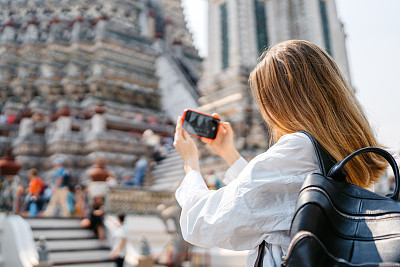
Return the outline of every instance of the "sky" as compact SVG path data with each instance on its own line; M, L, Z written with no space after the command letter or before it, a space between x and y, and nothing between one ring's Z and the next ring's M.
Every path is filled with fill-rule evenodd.
M400 150L400 84L397 80L400 76L400 0L336 0L338 17L342 21L346 35L346 45L352 83L356 90L356 95L364 109L371 125L377 136L379 142L393 152L398 154ZM207 57L207 0L182 0L188 26L193 35L194 42L201 56Z

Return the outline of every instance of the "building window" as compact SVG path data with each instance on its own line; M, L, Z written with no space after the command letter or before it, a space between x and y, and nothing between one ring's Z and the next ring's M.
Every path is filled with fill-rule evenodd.
M225 1L220 7L221 28L222 48L222 69L226 69L229 65L229 49L228 30L227 10L227 4Z
M257 39L258 49L259 53L263 52L263 50L267 47L268 43L267 27L266 14L265 1L258 0L254 0L255 13L256 19Z
M326 51L332 56L331 49L330 35L329 28L328 16L327 13L326 0L321 0L319 1L320 5L320 10L322 22L323 29L323 33L325 46Z

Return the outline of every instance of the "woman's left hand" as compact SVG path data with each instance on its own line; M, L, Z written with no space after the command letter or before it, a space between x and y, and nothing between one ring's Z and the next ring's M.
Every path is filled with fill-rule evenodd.
M179 115L177 122L174 140L174 146L180 154L184 162L184 168L186 173L192 170L200 171L199 162L198 150L196 145L190 136L187 132L182 126L182 119Z

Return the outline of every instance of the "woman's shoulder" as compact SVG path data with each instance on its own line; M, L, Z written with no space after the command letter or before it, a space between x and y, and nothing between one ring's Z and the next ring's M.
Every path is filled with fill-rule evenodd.
M254 169L253 171L268 169L272 169L279 170L279 172L285 172L285 170L296 168L300 170L304 168L308 169L317 167L317 160L312 143L308 136L300 131L295 133L287 134L281 137L276 144L272 146L265 152L257 156L249 163L249 167Z
M311 152L313 151L313 146L311 141L307 135L305 133L301 132L294 132L296 133L292 133L284 135L273 145L265 152L256 157L256 158L260 156L268 156L269 154L278 153L280 154L284 152L287 155L293 154L290 152L294 152L294 154L301 151L306 152L306 151Z
M275 145L282 143L289 142L293 145L294 144L308 144L312 145L310 138L303 132L296 132L294 133L286 134L281 137Z

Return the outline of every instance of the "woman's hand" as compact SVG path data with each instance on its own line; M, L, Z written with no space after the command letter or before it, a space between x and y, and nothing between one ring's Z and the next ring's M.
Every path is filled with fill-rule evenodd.
M111 251L109 256L110 256L111 259L116 259L118 256L118 252L113 250L114 251Z
M198 150L196 145L187 132L182 126L182 119L180 115L177 121L175 135L173 144L181 156L184 161L184 168L186 173L192 170L200 171L199 162Z
M216 137L214 140L205 138L200 138L204 143L208 144L212 151L213 151L220 156L231 166L236 160L240 158L240 154L236 149L234 145L234 134L231 126L229 122L220 122L218 132ZM211 116L218 118L220 117L215 113Z

